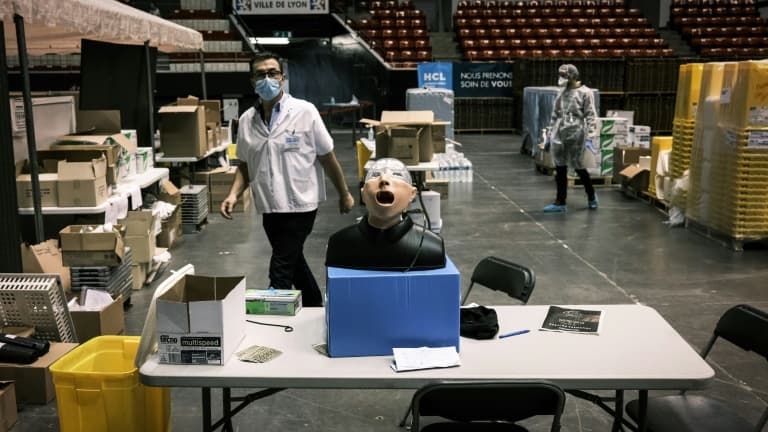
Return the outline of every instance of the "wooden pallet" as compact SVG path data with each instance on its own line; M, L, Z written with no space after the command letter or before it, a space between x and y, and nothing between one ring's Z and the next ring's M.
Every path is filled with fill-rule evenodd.
M643 191L641 194L641 199L645 200L651 205L655 206L658 209L665 213L668 213L671 204L667 201L659 198L652 194L647 191Z
M768 246L768 238L735 237L713 228L709 227L687 217L685 223L686 228L718 242L730 248L734 251L740 252L744 250L744 245L750 243L760 243Z
M611 186L614 184L613 181L612 176L591 176L592 185L597 187L604 186ZM578 176L568 176L568 187L580 186L584 186Z
M555 168L541 164L537 162L535 162L535 171L541 174L546 175L554 175L555 171Z

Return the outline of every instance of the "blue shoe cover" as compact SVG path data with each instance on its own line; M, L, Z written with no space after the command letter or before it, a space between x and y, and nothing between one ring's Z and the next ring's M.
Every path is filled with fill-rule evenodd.
M597 195L595 195L593 200L589 200L588 203L588 208L593 210L598 208L599 202Z
M544 207L543 212L566 212L567 210L567 206L565 205L561 205L553 203L548 205Z

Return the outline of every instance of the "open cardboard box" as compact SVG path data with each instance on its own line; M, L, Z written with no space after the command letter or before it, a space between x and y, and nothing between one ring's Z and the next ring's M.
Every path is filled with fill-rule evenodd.
M161 107L159 111L160 119L160 128L161 150L166 157L202 157L208 150L204 107L196 105L169 105Z
M622 189L624 191L630 191L636 193L644 192L648 190L649 180L649 170L640 166L639 164L631 164L626 167L620 172Z
M158 298L156 303L158 348L160 363L224 365L245 335L245 276L219 277L195 275L186 275Z
M96 159L86 162L71 162L64 160L58 161L58 207L86 207L99 206L107 200L109 195L107 184L107 160L103 155Z
M61 244L63 264L69 266L116 266L121 264L124 254L124 245L122 233L123 227L115 224L111 232L80 232L86 225L71 225L64 228L59 232Z
M120 335L124 333L125 329L125 318L123 306L124 299L120 294L113 302L99 310L70 310L70 313L78 340L81 344L95 337L103 335ZM88 291L84 291L86 296Z
M66 293L71 291L70 272L69 267L64 266L62 260L62 256L59 249L57 240L51 239L36 245L29 245L24 242L21 246L22 268L24 273L34 273L38 274L43 273L54 274L58 274L63 288Z
M432 131L434 126L444 126L451 123L446 121L435 120L433 111L383 111L380 120L360 119L361 123L374 127L376 131L376 158L391 157L397 158L408 164L414 164L431 161L436 147L445 149L444 133L442 136L442 145L434 143Z
M20 403L46 404L55 398L55 388L49 367L67 353L79 345L75 343L65 343L51 342L49 351L34 362L30 364L0 363L0 380L11 380L16 382L16 398Z
M0 432L6 432L11 429L17 420L17 406L15 386L14 381L0 381Z

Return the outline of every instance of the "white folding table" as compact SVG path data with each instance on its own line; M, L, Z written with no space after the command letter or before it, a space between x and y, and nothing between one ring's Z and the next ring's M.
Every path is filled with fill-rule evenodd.
M250 397L230 412L230 388L265 388L266 395L288 388L361 389L416 389L436 381L485 380L548 380L577 396L587 398L612 413L615 417L614 430L623 423L623 390L640 390L641 401L647 399L647 390L685 390L704 388L714 376L714 371L666 321L658 312L646 305L627 304L623 305L588 305L567 307L604 310L604 315L600 335L589 335L542 331L538 331L549 306L522 305L518 306L493 306L499 316L500 334L530 328L530 333L503 339L479 340L460 338L460 367L395 373L390 367L392 356L339 358L329 358L318 353L312 345L325 342L325 317L323 308L304 308L294 317L248 316L257 321L293 327L292 333L281 328L245 323L247 331L239 349L255 345L268 346L282 351L282 355L265 364L241 362L234 355L222 366L180 365L159 364L155 354L140 367L140 380L144 385L170 387L199 387L203 389L203 428L207 431L220 425L231 426L231 416L257 397ZM210 392L211 387L224 387L225 409L224 418L211 425ZM610 410L598 397L587 394L586 390L616 390L615 410Z

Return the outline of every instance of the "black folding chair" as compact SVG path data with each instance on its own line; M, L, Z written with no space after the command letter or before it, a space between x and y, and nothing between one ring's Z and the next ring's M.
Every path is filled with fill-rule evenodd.
M461 303L463 305L466 301L475 283L482 285L490 289L503 292L511 297L519 300L526 304L535 286L535 275L532 269L526 267L494 256L490 256L483 259L476 265L472 275L470 285Z
M521 265L493 256L489 256L482 259L475 267L473 271L468 289L461 302L462 306L465 303L475 283L496 291L501 291L525 304L528 300L532 292L535 285L535 275L533 270ZM399 423L399 427L404 427L411 412L411 405Z
M688 431L705 432L741 432L760 432L768 420L768 405L759 420L755 423L749 421L720 401L701 395L688 395L683 392L677 395L649 398L644 410L639 399L627 403L627 411L631 418L637 422L641 422L644 416L648 432L684 432ZM718 338L722 338L746 351L752 351L768 360L768 313L747 305L738 305L725 312L719 320L711 338L701 353L702 358L706 358Z
M565 402L565 395L562 389L551 383L539 381L468 382L445 382L427 385L416 392L412 400L413 414L412 432L468 432L487 431L526 432L526 428L515 423L534 416L545 415L553 416L551 431L559 431ZM422 416L440 417L440 419L421 428Z

